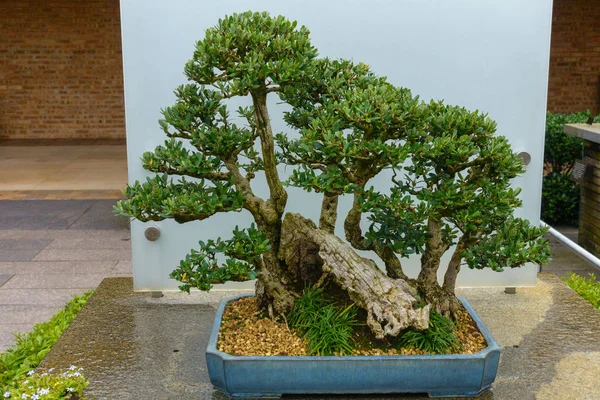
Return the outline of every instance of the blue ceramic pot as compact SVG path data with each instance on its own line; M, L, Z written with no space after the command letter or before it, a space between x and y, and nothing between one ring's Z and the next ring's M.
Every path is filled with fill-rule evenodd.
M485 326L465 299L459 298L476 323L489 346L475 354L402 356L233 356L217 350L217 341L223 313L227 303L250 295L245 295L223 300L217 311L206 354L209 376L215 388L231 397L242 398L277 398L284 394L301 394L318 393L341 394L390 393L426 393L431 397L454 396L474 396L490 387L496 377L501 350Z

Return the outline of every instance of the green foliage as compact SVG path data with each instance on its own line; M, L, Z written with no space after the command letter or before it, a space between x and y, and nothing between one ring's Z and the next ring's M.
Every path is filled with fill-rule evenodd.
M543 177L543 181L541 212L542 220L547 223L553 225L558 225L577 226L579 222L579 214L581 191L581 186L570 179L569 173L551 172Z
M580 185L568 178L573 167L575 160L583 158L583 139L568 135L564 131L564 125L574 123L586 123L591 116L590 110L583 112L568 114L558 114L547 113L545 138L544 159L546 173L543 179L541 214L542 220L553 225L562 225L577 226L579 222ZM595 122L600 122L600 116L595 116Z
M351 354L354 347L354 342L352 336L354 327L359 325L356 319L358 309L352 304L345 308L332 304L324 295L320 289L309 288L304 291L304 295L296 299L293 309L288 313L287 318L288 325L299 330L303 336L307 339L311 355L338 355Z
M496 247L515 249L519 247L521 253L513 258L511 266L520 266L518 262L545 262L550 251L542 238L540 243L533 241L540 232L533 229L517 237L495 234L510 220L515 209L520 206L519 191L510 187L511 180L524 171L521 159L513 153L507 138L496 135L496 123L483 113L445 104L440 101L422 102L407 89L396 87L370 72L367 64L317 59L310 83L304 86L304 92L295 86L282 95L295 108L285 116L287 123L300 131L300 138L291 140L281 133L275 138L282 151L281 160L296 167L287 183L312 191L334 194L353 193L360 209L371 223L362 243L363 249L390 248L401 257L424 252L429 236L428 220L433 218L441 223L444 246L455 245L461 233L469 245L483 239L490 247L477 247L479 260L494 260ZM369 181L383 170L392 170L394 185L388 193L382 193L369 186ZM519 241L526 238L531 240L519 246ZM521 224L522 231L530 228Z
M143 183L136 182L132 185L127 187L123 192L129 200L120 200L115 207L115 212L119 215L127 216L136 218L141 221L159 221L168 218L172 218L181 223L196 220L203 220L219 212L234 211L240 211L243 203L241 195L229 184L217 182L212 186L207 186L202 182L191 182L182 177L177 183L169 178L167 174L162 174L148 179Z
M591 116L591 112L589 111L569 114L553 114L548 112L546 118L546 125L544 155L544 163L549 164L554 172L570 171L575 160L582 157L583 149L583 139L578 138L564 133L564 125L575 123L586 123ZM594 118L596 122L600 121L600 115Z
M447 249L460 243L472 269L490 265L496 270L547 260L550 251L541 231L511 216L520 205L519 190L511 188L511 180L524 171L521 159L513 152L507 139L496 134L496 123L485 114L437 101L423 102L408 89L392 85L385 77L375 75L366 63L317 57L317 50L311 45L308 30L280 16L272 17L266 13L245 12L224 17L198 41L192 58L183 70L190 82L175 89L176 103L164 109L159 124L169 140L141 158L146 170L162 174L126 188L126 199L116 206L117 213L145 221L173 218L180 223L205 219L219 212L250 211L257 225L256 233L234 233L234 239L201 242L171 275L188 292L193 286L208 291L217 282L252 279L267 265L277 269L278 234L288 195L280 185L276 164L291 166L287 184L330 196L352 194L355 200L345 223L346 236L355 248L403 257L433 249ZM273 92L289 106L283 120L300 135L272 134L266 97ZM251 98L252 106L236 109L242 124L233 123L226 101L234 96ZM263 200L252 191L252 181L262 171L268 183L270 197ZM381 172L393 177L391 190L379 193L370 183ZM371 222L364 235L360 227L362 213ZM228 259L220 267L216 256L221 253ZM443 243L431 244L431 238L440 236ZM232 250L243 243L244 251ZM434 225L441 233L429 232Z
M368 213L368 219L371 223L368 230L365 234L367 246L373 244L382 247L388 247L401 256L407 256L414 253L421 253L428 237L427 232L427 220L429 208L424 202L417 203L414 197L407 195L399 187L394 186L388 195L383 195L371 188L363 193L358 199L362 211Z
M411 328L404 332L397 343L398 347L413 348L433 354L447 354L453 351L460 351L460 346L454 333L457 329L451 320L432 310L430 313L429 328L421 331L415 330Z
M576 274L570 273L565 281L567 285L595 307L600 310L600 282L597 282L594 274L591 274L589 278L587 279Z
M266 12L249 12L237 13L219 20L217 25L206 30L205 38L197 43L193 58L185 65L185 74L196 83L214 85L220 89L223 95L228 97L247 94L264 87L266 82L270 81L277 85L284 85L304 79L306 71L317 54L316 49L311 46L308 29L303 26L297 29L297 23L282 16L272 17Z
M544 236L547 228L534 227L526 220L511 217L505 220L503 225L497 227L494 232L481 238L464 251L464 255L467 265L471 268L478 269L489 268L500 273L505 268L516 268L529 261L533 261L539 264L545 264L549 260L550 254L547 241Z
M211 289L213 284L224 283L228 281L245 281L255 279L256 267L261 261L260 256L270 249L270 245L264 234L253 225L249 229L241 230L236 227L233 233L233 238L228 240L211 240L207 242L199 241L200 250L192 250L174 271L169 276L183 283L179 288L189 293L192 286L207 291ZM220 252L227 258L224 264L220 266L217 257Z
M76 296L66 304L65 308L56 313L49 321L37 324L30 333L24 334L15 334L16 345L0 355L0 387L6 391L8 387L23 377L30 371L36 368L53 346L63 334L77 314L85 304L94 291L90 291L80 296Z
M423 107L420 101L406 88L395 87L371 72L368 65L344 60L321 59L315 61L310 78L305 84L287 87L281 97L294 107L283 116L289 125L299 130L301 136L297 139L290 139L284 134L276 135L276 141L281 150L281 160L290 165L297 165L289 180L290 184L307 190L334 194L351 193L362 188L366 182L392 163L400 163L406 160L414 143L412 140L420 135L410 126L419 120ZM408 140L402 144L399 140Z
M80 400L84 399L83 390L88 386L88 382L84 377L82 373L82 368L77 369L73 365L70 369L56 374L53 369L40 374L33 374L21 379L12 387L6 390L3 394L3 398L17 400L27 399L32 400L56 400L67 399Z

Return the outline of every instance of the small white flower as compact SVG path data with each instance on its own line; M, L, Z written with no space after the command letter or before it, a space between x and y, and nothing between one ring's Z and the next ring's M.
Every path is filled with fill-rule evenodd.
M52 373L55 369L56 368L50 368L48 371L48 373Z
M72 365L69 367L69 370L75 370L78 368L76 366Z
M37 394L41 396L48 394L50 390L49 388L45 388L43 389L38 389Z
M31 370L26 374L29 376L31 376L35 374L35 370Z
M11 396L10 392L6 391L8 392L4 392L3 397L5 398L9 398Z
M21 399L27 399L28 397L28 395L26 394L22 394Z
M39 400L39 399L38 395L34 394L32 395L31 396L31 400Z
M65 390L68 392L75 392L75 389L70 387Z
M80 377L83 375L81 373L77 372L76 372L72 375L76 377Z

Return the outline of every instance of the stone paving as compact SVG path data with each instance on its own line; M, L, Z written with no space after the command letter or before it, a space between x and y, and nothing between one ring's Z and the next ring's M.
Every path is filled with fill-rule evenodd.
M134 293L131 278L109 278L104 281L67 331L43 361L41 368L67 368L71 365L83 367L90 384L85 392L88 399L201 399L224 400L228 397L212 389L208 376L204 352L206 348L219 298L232 296L237 293L216 292L209 295L196 292L191 295L167 292L163 298L153 298L150 293ZM506 294L502 288L459 289L459 295L466 297L488 328L502 349L500 364L493 390L480 394L478 400L599 400L600 394L600 341L600 312L569 288L553 273L540 273L537 287L518 289L516 294ZM423 395L386 395L352 396L293 395L283 398L313 400L322 399L374 400L379 399L423 399Z
M591 274L598 276L600 275L600 270L596 268L591 264L579 256L553 236L548 236L552 251L552 261L546 265L542 267L542 271L551 272L561 277L565 277L571 272L587 277ZM578 232L577 228L563 227L558 227L557 230L570 239L577 243Z
M30 331L35 324L47 320L69 300L75 295L96 287L107 276L131 276L131 256L130 235L126 219L113 216L112 210L115 200L57 201L0 201L0 353L15 343L13 333Z

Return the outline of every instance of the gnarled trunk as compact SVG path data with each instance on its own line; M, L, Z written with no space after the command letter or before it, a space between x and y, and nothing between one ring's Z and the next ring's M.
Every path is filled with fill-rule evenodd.
M318 229L314 223L298 214L287 213L284 219L278 257L285 262L290 271L306 271L311 270L325 275L348 293L351 300L359 307L367 311L367 324L379 340L387 336L396 336L405 328L427 329L429 320L429 305L417 309L415 297L410 293L415 291L403 279L392 279L380 270L374 261L361 257L348 245L337 237L323 230Z

